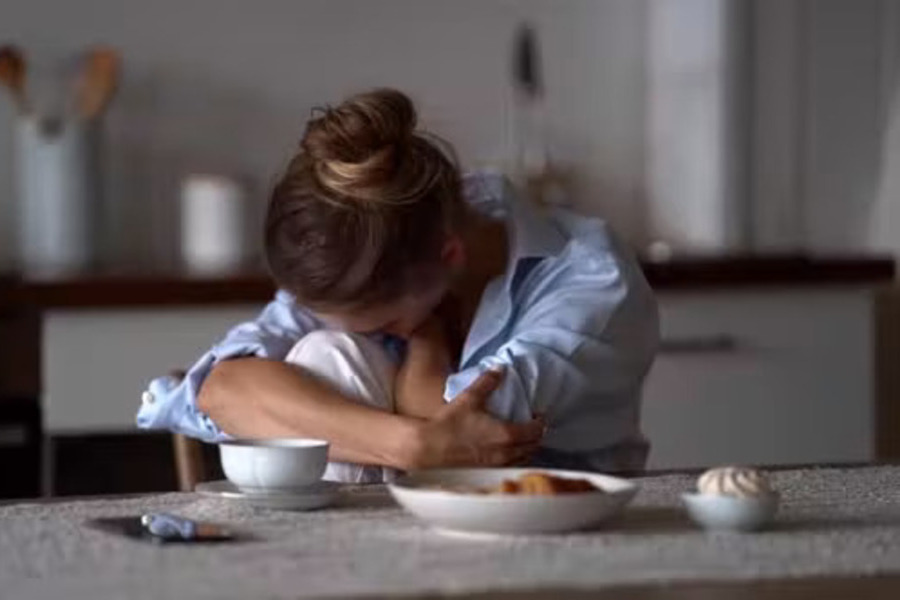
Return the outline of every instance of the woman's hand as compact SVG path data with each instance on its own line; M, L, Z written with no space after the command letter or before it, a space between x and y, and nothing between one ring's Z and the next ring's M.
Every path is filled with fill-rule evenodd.
M408 468L421 468L463 466L501 466L526 462L538 448L544 431L544 421L538 418L526 423L509 423L496 419L486 412L486 401L502 381L503 373L498 371L487 371L450 403L443 405L432 418L422 423L418 430Z

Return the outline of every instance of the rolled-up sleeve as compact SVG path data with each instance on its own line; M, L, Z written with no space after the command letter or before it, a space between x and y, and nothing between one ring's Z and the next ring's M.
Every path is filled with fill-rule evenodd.
M545 288L523 307L510 336L495 352L448 378L444 398L451 401L487 369L497 366L505 367L504 380L488 401L488 408L496 417L511 421L522 421L542 413L550 426L544 442L551 447L577 450L580 444L595 447L617 443L633 429L642 382L653 361L658 344L658 321L656 304L651 291L640 274L623 271L613 256L604 256L576 244L560 260L565 266L554 271L544 282Z
M321 323L308 311L297 305L291 295L280 290L272 301L265 307L257 319L237 325L228 332L224 338L199 358L182 379L166 376L152 380L143 394L141 405L136 418L138 427L144 429L164 429L209 441L216 441L227 437L208 416L198 409L196 401L202 384L213 368L221 361L239 357L252 356L277 360L283 359L298 340L308 332L321 328Z

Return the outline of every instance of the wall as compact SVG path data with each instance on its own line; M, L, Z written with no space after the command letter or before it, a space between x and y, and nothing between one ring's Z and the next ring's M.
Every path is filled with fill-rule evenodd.
M804 249L822 252L873 251L900 254L900 50L900 6L892 0L757 0L754 4L756 11L756 43L758 62L755 75L754 170L752 196L757 247L784 250Z
M762 252L883 252L900 255L900 4L893 0L754 0L750 3L709 0L653 0L649 3L648 104L648 226L655 234L682 247L715 248L726 242L723 215L746 194L748 200L746 233L750 248ZM750 88L747 125L749 140L746 184L734 191L716 189L726 178L729 155L741 154L735 139L720 140L721 97L728 77L720 70L728 58L728 47L711 47L716 41L697 32L713 33L720 24L703 22L720 10L749 7L751 70L747 75ZM669 29L658 27L661 16ZM676 40L665 39L674 32Z
M646 207L648 227L655 239L678 249L705 252L746 249L748 220L746 216L748 151L748 71L751 63L749 36L750 4L741 0L649 0L647 10L647 44Z
M467 165L504 157L507 129L509 39L518 20L526 17L539 24L549 83L549 106L557 153L580 168L577 202L589 211L606 215L631 239L641 244L647 235L642 194L646 25L644 0L377 0L261 0L252 4L235 0L157 1L84 0L68 3L49 0L1 0L0 40L21 43L33 61L46 65L69 59L90 41L117 45L125 56L126 78L108 120L108 209L115 223L109 244L120 262L174 261L177 182L191 170L221 170L245 177L253 184L256 215L260 212L265 188L298 139L310 107L367 86L386 84L405 87L421 102L426 124L455 141ZM900 6L892 0L754 0L757 67L755 72L752 181L753 243L762 249L873 250L900 252ZM0 97L0 265L9 253L15 232L9 127L11 108L5 94Z
M877 250L888 251L900 257L900 7L897 3L884 0L881 5L881 12L879 16L880 45L879 98L877 117L882 127L878 148L881 153L880 174L875 190L875 196L869 220L865 224L869 247Z
M803 141L807 150L802 174L805 179L803 187L807 244L813 248L841 250L877 245L869 229L870 219L880 213L878 190L879 180L886 175L882 146L885 127L883 109L883 62L885 4L882 0L826 1L815 0L807 3L808 29L806 92L807 119Z
M376 2L344 0L194 0L190 1L82 0L73 3L48 0L0 0L0 40L19 43L35 61L49 66L68 59L91 42L109 43L123 51L125 82L108 118L108 210L115 224L109 242L119 262L172 261L176 255L173 232L178 180L191 170L218 170L244 177L253 185L257 214L261 209L265 189L296 143L311 107L369 86L390 85L407 89L420 103L426 125L454 141L466 165L495 161L505 155L510 39L519 19L530 18L539 27L548 82L549 117L560 157L572 161L580 173L577 202L592 212L605 214L630 238L640 234L641 217L636 198L639 190L643 117L643 2L639 0L380 0ZM0 100L0 243L9 247L13 233L8 100Z

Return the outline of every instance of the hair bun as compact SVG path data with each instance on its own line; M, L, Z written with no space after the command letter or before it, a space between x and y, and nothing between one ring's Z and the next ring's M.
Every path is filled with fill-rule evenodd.
M310 121L301 145L305 153L312 162L321 185L341 195L367 200L389 200L390 194L385 194L385 187L389 185L398 169L405 162L416 143L415 131L417 120L415 108L411 100L401 92L389 89L381 89L352 97L336 107L321 109L323 114Z

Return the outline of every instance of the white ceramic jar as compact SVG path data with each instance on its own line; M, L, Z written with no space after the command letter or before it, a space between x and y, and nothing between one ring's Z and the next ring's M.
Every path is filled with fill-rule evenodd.
M27 271L50 272L80 270L92 265L98 258L99 214L101 188L99 162L99 128L96 121L39 117L33 114L19 116L15 122L15 172L17 195L19 231L18 238L18 260Z
M181 246L183 263L187 270L202 274L219 274L232 272L241 268L247 259L245 232L245 196L243 188L234 180L224 176L208 174L193 174L183 180L181 191Z

